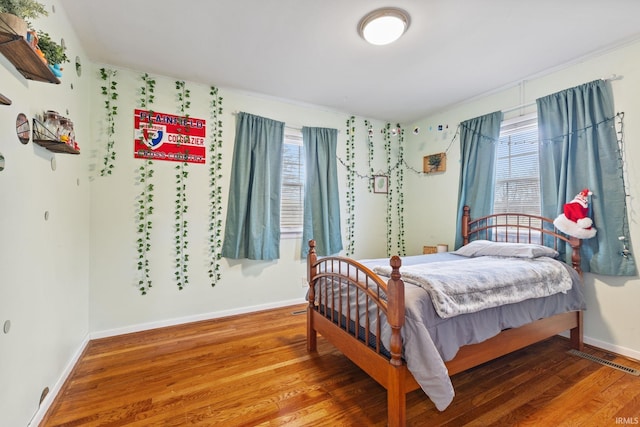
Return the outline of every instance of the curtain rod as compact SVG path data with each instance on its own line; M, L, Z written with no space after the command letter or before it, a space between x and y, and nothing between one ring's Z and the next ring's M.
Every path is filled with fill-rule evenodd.
M522 104L502 110L503 113L506 113L525 108L530 107L536 104L536 100L528 103ZM610 76L605 78L604 77L599 80L608 81L613 81L620 80L624 77L614 74Z
M304 126L294 125L290 125L285 122L285 129L294 130L292 131L297 131L301 132L303 127ZM240 112L238 111L233 111L231 114L235 116ZM339 129L337 129L338 134L341 134L341 130Z

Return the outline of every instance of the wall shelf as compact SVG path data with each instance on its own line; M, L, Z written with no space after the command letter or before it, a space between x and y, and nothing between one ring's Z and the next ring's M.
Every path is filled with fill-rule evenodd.
M8 98L2 94L0 92L0 104L5 105L11 105L12 101Z
M0 30L0 51L16 68L26 79L57 84L62 83L53 73L46 64L24 38L18 35L10 33Z
M33 141L34 143L43 147L50 151L57 153L61 153L79 155L80 151L65 142L56 139L55 135L49 131L43 123L34 118L33 121Z

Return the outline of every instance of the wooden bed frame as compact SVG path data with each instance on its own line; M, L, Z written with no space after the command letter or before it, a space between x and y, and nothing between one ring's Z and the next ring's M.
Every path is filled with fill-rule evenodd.
M402 346L401 329L404 324L405 303L404 298L404 284L400 275L401 259L397 256L391 257L392 277L386 283L371 270L352 259L344 257L328 257L318 258L315 249L315 241L311 240L307 261L309 286L307 318L307 349L316 352L318 332L387 390L388 425L393 427L406 425L406 394L420 387L408 369L402 358ZM481 343L463 346L454 358L446 363L450 376L563 332L569 330L571 347L583 350L582 311L573 311L538 320L518 328L509 329ZM495 214L471 220L469 207L464 206L462 226L463 245L478 239L524 243L538 243L544 240L548 246L558 249L561 242L565 242L572 248L571 259L572 266L581 276L580 263L580 239L560 235L553 226L553 220L539 216L523 214ZM343 313L342 307L330 307L334 304L325 296L326 304L316 304L315 284L320 280L333 280L348 285L361 294L366 301L364 307L374 304L378 321L360 325L357 314L352 320L348 311ZM391 329L390 348L386 351L380 341L380 319L386 319ZM386 301L381 296L381 289L386 295Z

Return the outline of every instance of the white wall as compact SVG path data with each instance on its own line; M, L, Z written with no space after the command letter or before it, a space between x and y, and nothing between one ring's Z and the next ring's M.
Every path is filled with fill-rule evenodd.
M418 135L410 134L407 144L410 158L419 166L418 162L426 155L445 151L451 141L460 122L474 117L520 105L533 103L537 98L600 78L610 77L615 74L624 78L611 82L614 92L616 112L624 112L626 175L630 196L627 200L631 235L631 250L635 255L636 264L640 261L640 232L638 213L640 209L640 146L634 142L640 138L640 100L637 96L640 91L640 42L636 42L606 53L573 64L549 74L528 80L522 83L451 108L413 124L407 128L417 126L421 129ZM638 302L640 298L640 281L638 277L617 277L597 275L586 273L585 278L585 289L588 309L585 314L585 342L640 359L640 332L638 326ZM455 237L455 220L460 160L459 141L456 137L448 153L446 173L420 177L413 175L406 198L412 202L407 208L407 226L411 231L408 245L416 252L423 244L447 243L452 247ZM506 114L505 118L532 111L529 107L524 111L519 110ZM439 124L448 125L450 129L440 132L436 130Z
M5 168L0 174L0 323L11 322L9 333L0 332L0 426L25 426L37 410L41 393L45 387L53 388L60 375L77 352L88 332L89 258L89 199L88 160L91 120L87 95L93 82L87 74L77 77L73 63L66 64L61 85L25 80L12 65L0 54L0 92L12 100L11 106L0 106L0 152L5 158ZM16 116L23 112L30 119L50 108L73 119L82 152L80 156L52 153L30 142L23 146L17 139L15 129ZM51 2L46 2L50 15L33 22L57 39L64 38L68 56L74 60L77 54L85 65L88 61L62 12L56 5L57 12L53 14ZM51 159L55 159L57 167L54 172L51 167ZM49 211L49 220L44 219L45 211Z
M117 71L119 113L116 125L115 149L117 158L113 174L104 178L93 172L91 186L91 255L90 329L103 335L174 322L246 311L303 301L306 289L302 287L302 279L306 276L305 261L300 258L301 239L282 239L281 258L274 262L222 259L222 281L212 289L207 275L208 263L209 185L209 165L189 164L188 191L189 273L190 283L182 290L178 290L174 277L173 255L175 180L175 162L155 162L155 190L151 259L151 275L154 286L142 297L137 289L135 204L141 188L136 182L136 170L143 162L133 157L133 110L138 107L141 72L111 68ZM282 121L291 127L314 126L337 128L339 132L339 154L344 160L345 150L347 114L257 96L221 88L223 113L220 117L223 122L223 208L225 217L235 133L235 113L242 111ZM369 233L369 229L384 230L384 196L367 193L367 181L358 179L358 217L358 256L384 256L384 233ZM175 79L153 75L156 80L156 96L152 109L158 112L179 114ZM105 138L104 127L103 96L96 90L92 91L92 109L96 155L91 159L96 171L101 165ZM209 120L211 99L208 86L187 82L186 87L191 92L189 116ZM366 144L363 138L357 143L360 158L367 158ZM339 165L340 188L346 188L346 169ZM345 192L341 192L343 209L342 220L346 223ZM361 136L366 136L363 119L357 119ZM94 73L94 86L99 87L103 81ZM379 131L376 136L378 147L384 142Z

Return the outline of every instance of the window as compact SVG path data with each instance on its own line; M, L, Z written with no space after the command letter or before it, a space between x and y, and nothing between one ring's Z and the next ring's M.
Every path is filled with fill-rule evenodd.
M538 147L537 115L528 115L502 122L500 137L496 153L495 171L496 175L494 201L494 213L501 213L510 212L540 215L541 210Z
M493 213L520 213L536 215L541 215L538 136L537 121L536 115L528 115L502 122L499 141L496 152L494 206ZM517 221L516 217L509 217L500 222L507 227L497 229L498 241L519 241L520 228L514 227ZM540 243L541 235L533 236L528 232L528 236L522 236L527 241ZM522 225L542 227L542 223L536 220Z
M282 185L281 196L281 207L280 226L282 234L286 234L301 235L303 226L304 188L305 175L304 156L304 150L302 140L302 134L300 130L286 128L285 133L283 151Z

